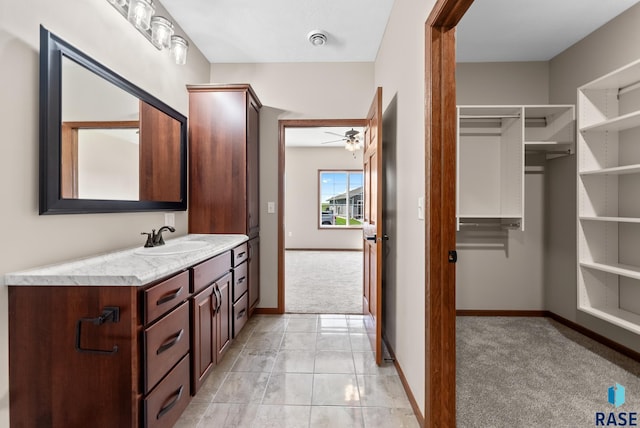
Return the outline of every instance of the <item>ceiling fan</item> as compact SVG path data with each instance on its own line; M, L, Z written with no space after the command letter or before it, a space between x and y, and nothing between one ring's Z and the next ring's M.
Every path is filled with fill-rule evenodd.
M362 145L359 134L360 134L360 131L356 130L352 128L352 129L345 132L344 135L336 133L329 131L325 131L325 133L334 135L342 137L340 139L323 142L320 144L330 144L344 141L345 145L345 149L348 151L354 152L357 150L361 149Z

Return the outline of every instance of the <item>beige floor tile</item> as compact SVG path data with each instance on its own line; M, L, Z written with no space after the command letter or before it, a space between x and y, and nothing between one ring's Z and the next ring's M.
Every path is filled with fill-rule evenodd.
M351 351L351 346L350 339L349 335L345 332L330 332L325 331L317 333L316 346L316 350L332 350Z
M362 406L394 408L411 408L411 407L398 375L358 375L357 378L359 390L360 398Z
M360 407L328 406L313 406L311 409L310 428L360 428L364 426L362 412Z
M210 403L199 401L191 401L179 419L174 426L174 428L193 428L197 426L203 415L206 411Z
M348 324L346 318L319 318L318 323L318 332L333 332L348 333Z
M264 394L269 376L269 373L235 372L229 372L214 398L213 402L222 403L260 403Z
M383 375L381 374L393 375L398 374L392 362L384 361L380 367L376 364L374 355L372 351L366 351L362 352L353 352L353 357L355 365L356 374L360 374Z
M204 414L198 426L204 428L216 427L233 428L251 428L259 406L258 404L239 404L217 403L212 403Z
M250 336L245 345L245 348L262 350L279 349L284 335L284 333L278 332L260 332L256 331Z
M307 350L311 351L316 349L316 333L304 333L288 332L284 334L284 336L281 345L281 349L294 350Z
M275 405L261 405L258 410L253 426L255 428L307 428L309 424L310 406L297 406Z
M269 350L247 349L245 348L238 356L231 370L233 372L271 372L278 352L277 350Z
M364 420L364 428L419 428L417 420L412 410L410 409L397 409L370 407L363 407L362 409Z
M317 330L317 326L318 322L317 317L313 318L290 318L287 325L286 332L296 332L315 333Z
M297 405L310 405L312 392L313 380L313 374L287 373L273 373L270 377L262 404Z
M312 400L312 405L339 406L360 406L359 394L357 384L356 376L351 374L314 374L314 378Z
M315 373L355 373L355 368L352 353L348 351L317 351L315 361Z
M315 351L295 350L285 350L281 349L278 353L273 369L274 373L282 372L295 373L314 373L315 357Z
M352 349L354 352L363 351L370 351L372 350L370 341L368 335L364 333L350 333L350 337Z

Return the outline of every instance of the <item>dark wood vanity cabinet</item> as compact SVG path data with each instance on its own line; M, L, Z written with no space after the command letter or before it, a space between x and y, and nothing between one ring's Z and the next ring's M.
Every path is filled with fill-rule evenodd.
M189 362L190 358L189 299L189 273L182 272L147 287L113 286L9 286L10 423L12 427L168 427L173 426L190 400Z
M260 202L259 193L259 111L262 105L250 85L239 84L235 85L188 85L189 97L189 233L241 233L249 236L248 259L247 294L248 311L253 312L259 301L259 247L258 243Z
M248 314L248 272L249 248L247 242L165 278L145 286L9 286L9 325L10 419L11 427L172 427L215 366L221 362L233 339L243 326Z

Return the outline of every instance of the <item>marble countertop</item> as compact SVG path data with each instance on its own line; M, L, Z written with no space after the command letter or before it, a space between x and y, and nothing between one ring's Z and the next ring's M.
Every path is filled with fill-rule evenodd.
M191 234L179 238L167 239L165 247L156 247L149 249L138 247L75 260L64 263L40 267L23 271L5 274L5 283L9 286L71 286L75 285L88 286L140 286L148 284L231 249L248 240L247 235L235 234ZM185 241L199 241L207 242L195 250L167 255L154 255L150 254L154 248L177 248Z

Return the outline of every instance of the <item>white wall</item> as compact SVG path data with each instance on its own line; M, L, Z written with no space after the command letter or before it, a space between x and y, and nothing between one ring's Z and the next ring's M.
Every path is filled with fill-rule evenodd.
M581 312L577 311L576 246L576 167L575 156L556 163L549 169L550 183L556 183L549 188L549 220L546 285L546 306L549 310L637 351L640 351L640 342L637 335ZM640 58L640 5L639 3L554 58L550 62L550 101L556 103L576 103L577 87Z
M214 83L250 83L263 105L260 115L260 183L261 297L259 307L266 308L277 308L277 214L267 214L267 202L278 202L278 121L285 119L356 119L365 117L374 94L373 71L373 63L273 63L255 64L212 64L211 69L210 81Z
M527 165L538 166L525 173L525 231L513 230L497 232L466 230L457 233L459 259L456 265L456 309L496 310L544 310L544 201L545 165L544 158L527 157ZM457 104L470 105L482 104L497 105L548 104L548 62L506 62L502 63L458 63L456 73Z
M312 148L288 147L285 151L285 249L362 249L362 229L329 228L319 229L318 224L318 207L319 203L318 186L318 171L332 169L353 170L362 169L363 162L362 150L355 152L356 157L342 147L332 148Z
M385 333L394 351L422 413L424 414L425 392L425 250L425 223L417 217L418 198L425 196L425 101L424 97L425 79L425 23L435 1L407 0L396 0L385 33L375 64L375 85L383 87L383 110L397 111L397 118L388 117L384 121L394 123L397 135L387 137L394 141L395 168L398 172L395 183L396 205L394 220L396 236L391 236L398 264L395 271L396 277L390 281L395 284L394 307L384 307L389 310L385 317Z
M8 307L7 288L4 284L4 273L141 244L140 233L164 223L163 213L142 213L38 216L38 118L39 28L40 24L102 63L186 115L188 111L188 97L184 84L207 80L209 73L209 63L191 44L187 66L175 66L166 52L160 52L145 39L104 0L29 0L11 3L4 1L0 3L0 53L2 60L0 71L0 127L2 131L0 165L0 187L2 238L3 248L0 259L0 426L9 426L8 370ZM186 233L187 214L179 211L176 215L177 236Z

